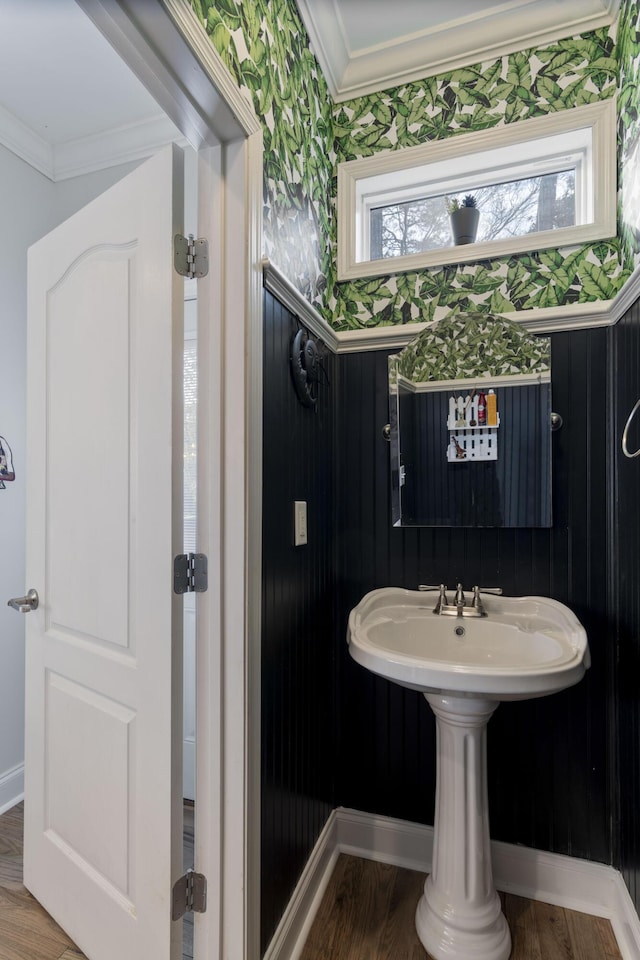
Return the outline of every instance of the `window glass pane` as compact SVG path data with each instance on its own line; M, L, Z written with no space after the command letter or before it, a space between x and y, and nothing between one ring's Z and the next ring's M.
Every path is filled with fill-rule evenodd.
M469 190L475 198L480 214L477 241L501 240L574 225L576 221L575 188L575 169L485 186ZM444 195L373 208L370 212L370 256L372 260L409 255L453 245L450 224ZM462 202L463 194L454 194L449 196Z
M371 210L370 227L370 259L375 260L385 258L403 256L451 245L451 235L444 195L400 203Z
M575 225L575 170L569 170L487 187L478 190L476 194L477 204L481 212L477 241L500 239Z

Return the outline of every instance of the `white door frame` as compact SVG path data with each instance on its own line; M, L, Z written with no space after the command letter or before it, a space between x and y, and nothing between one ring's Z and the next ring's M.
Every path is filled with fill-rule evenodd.
M214 255L217 242L222 268L199 282L199 296L207 305L211 322L202 328L201 349L209 390L199 408L199 550L209 554L210 589L199 597L198 617L205 628L198 640L196 827L196 868L210 879L208 912L196 916L195 960L258 960L260 935L260 662L262 431L262 206L263 156L262 128L250 102L244 98L186 0L76 0L200 154L200 171L220 177L225 186L221 204L208 203L205 186L198 212L209 219Z

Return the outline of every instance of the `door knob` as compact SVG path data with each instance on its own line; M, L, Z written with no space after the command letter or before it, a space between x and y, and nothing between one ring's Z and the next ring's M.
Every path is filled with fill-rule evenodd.
M38 608L39 598L37 591L33 588L28 591L26 596L17 598L13 598L8 601L8 606L22 613L27 613Z

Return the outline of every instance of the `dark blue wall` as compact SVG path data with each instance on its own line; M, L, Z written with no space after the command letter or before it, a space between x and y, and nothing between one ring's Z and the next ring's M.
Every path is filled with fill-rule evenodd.
M640 908L640 458L628 459L622 453L621 438L627 417L640 396L640 310L637 303L619 323L609 331L611 400L610 435L612 449L610 483L610 524L612 532L610 540L610 621L616 637L616 677L615 696L610 706L614 711L617 724L618 769L613 784L616 805L614 811L614 862L621 870L636 906ZM629 445L632 452L640 448L640 417L636 417L630 430Z
M322 390L317 415L299 405L290 380L288 360L296 320L267 293L265 303L263 693L262 940L266 947L331 808L341 805L424 823L433 823L435 776L435 724L423 697L371 675L349 659L346 642L347 613L368 590L389 584L414 588L419 582L501 585L509 595L543 594L569 604L588 629L593 665L582 684L549 698L500 706L488 728L491 831L494 838L620 866L637 904L640 896L640 538L640 460L625 460L618 451L625 418L640 393L640 312L635 307L616 327L552 334L553 409L563 415L564 427L553 435L553 527L549 529L393 529L390 522L389 449L380 432L388 420L387 351L324 357L331 384ZM293 499L309 501L309 546L293 548ZM640 442L640 421L632 442Z
M262 672L262 949L267 946L310 852L335 803L335 740L334 613L332 600L335 580L333 559L334 405L333 377L336 358L329 354L323 360L331 386L321 387L317 414L298 403L288 367L292 341L298 326L294 317L269 294L265 294L264 362L263 541ZM293 546L293 500L308 501L308 546Z
M501 705L491 722L489 733L491 830L493 838L611 863L611 726L610 705L614 635L606 616L607 494L607 446L606 411L607 331L602 329L552 335L553 408L564 417L564 428L553 436L553 525L552 529L397 529L389 521L389 450L380 433L387 414L387 351L340 356L337 509L337 565L339 578L336 638L340 668L340 749L337 803L423 823L432 823L435 780L433 719L421 695L378 679L351 661L344 640L348 611L367 591L387 584L415 588L419 582L498 585L511 595L542 594L569 604L586 626L590 639L594 667L578 687L541 700Z

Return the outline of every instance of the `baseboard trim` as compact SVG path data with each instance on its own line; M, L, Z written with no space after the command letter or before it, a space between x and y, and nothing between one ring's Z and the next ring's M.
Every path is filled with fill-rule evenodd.
M309 858L283 916L264 955L263 960L298 960L301 953L340 852L337 842L337 811L333 810L330 815Z
M338 808L336 812L338 847L340 852L393 865L407 869L427 872L431 870L433 844L433 827L345 808Z
M640 920L628 889L621 874L616 872L617 876L615 882L615 901L612 914L610 918L612 926L623 960L637 960L640 956Z
M24 764L20 764L0 775L0 815L4 813L21 801L24 797Z
M298 960L339 854L344 853L427 873L431 870L433 843L433 827L339 807L332 812L317 842L263 960ZM495 885L498 889L532 899L606 918L611 921L623 960L638 960L640 956L640 921L622 875L612 867L561 855L495 841L491 844Z

